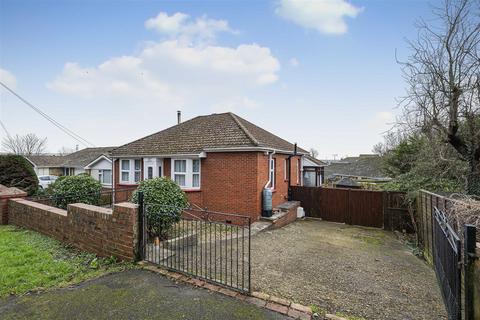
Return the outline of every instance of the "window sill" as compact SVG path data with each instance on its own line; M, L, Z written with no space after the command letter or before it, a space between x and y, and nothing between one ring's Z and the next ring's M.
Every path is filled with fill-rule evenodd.
M199 192L202 190L200 189L183 189L181 190L187 193L198 192Z
M117 185L121 186L138 186L138 183L130 183L122 182Z

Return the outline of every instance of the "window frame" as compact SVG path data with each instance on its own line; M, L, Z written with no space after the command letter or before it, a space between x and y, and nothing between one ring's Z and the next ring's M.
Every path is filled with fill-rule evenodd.
M132 159L120 159L119 169L120 173L119 180L121 185L122 184L128 184L135 185L139 184L140 181L142 181L142 159L140 158L136 158ZM121 164L125 163L129 163L128 169L123 169L123 165ZM123 173L128 173L128 180L124 180L123 177ZM140 165L138 170L135 166L137 160L138 161ZM138 181L135 180L136 176L137 173L138 175Z
M201 190L201 158L171 158L171 176L173 181L175 181L175 175L183 175L185 178L185 186L178 184L182 190ZM185 161L185 172L175 171L175 161ZM193 172L193 161L198 160L198 172ZM198 174L198 186L193 186L193 176Z
M112 183L112 170L110 169L99 169L98 172L98 176L99 182L103 185L111 185ZM111 172L110 173L110 182L106 182L104 181L105 175L105 171Z

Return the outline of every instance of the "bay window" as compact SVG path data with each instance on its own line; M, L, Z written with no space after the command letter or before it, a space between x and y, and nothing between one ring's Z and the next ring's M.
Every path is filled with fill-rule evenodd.
M200 159L172 159L173 163L172 168L172 173L173 179L181 188L186 189L200 189L201 172L200 163Z
M121 168L120 181L122 183L132 184L136 184L141 181L140 180L141 176L141 159L121 159L120 170Z

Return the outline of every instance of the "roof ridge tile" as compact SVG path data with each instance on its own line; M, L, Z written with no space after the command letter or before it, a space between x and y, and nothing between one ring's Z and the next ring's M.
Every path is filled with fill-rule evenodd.
M249 132L247 128L243 125L235 114L231 112L228 112L229 115L233 118L236 123L242 130L252 142L255 146L259 146L259 143L257 139Z

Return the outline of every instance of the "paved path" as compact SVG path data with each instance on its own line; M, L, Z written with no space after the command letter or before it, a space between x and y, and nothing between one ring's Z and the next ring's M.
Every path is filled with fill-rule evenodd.
M281 315L245 302L226 296L184 284L176 283L160 275L144 270L132 270L109 275L83 283L72 288L59 289L38 294L31 294L20 297L0 300L0 316L1 320L14 319L160 319L164 320L175 319L210 319L214 320L235 319L288 319Z
M265 292L307 305L315 305L322 309L331 313L339 312L368 319L406 319L417 320L421 319L436 320L445 319L445 311L440 292L433 269L411 253L409 249L395 238L394 234L378 229L357 227L321 221L307 220L296 222L277 230L264 232L252 237L252 280L253 290Z

